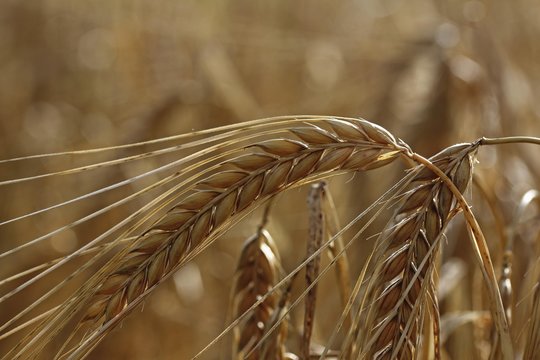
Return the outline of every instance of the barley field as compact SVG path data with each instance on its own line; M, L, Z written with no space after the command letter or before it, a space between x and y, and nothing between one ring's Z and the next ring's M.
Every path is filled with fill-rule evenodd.
M176 1L1 0L0 5L0 359L505 359L537 359L540 355L540 159L540 4L536 1L423 0L265 1L256 0Z

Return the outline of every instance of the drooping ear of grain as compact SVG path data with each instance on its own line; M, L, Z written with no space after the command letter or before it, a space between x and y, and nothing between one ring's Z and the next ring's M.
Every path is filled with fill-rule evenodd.
M198 248L210 234L218 229L232 217L258 202L291 186L296 182L318 173L342 169L351 170L361 170L379 167L394 160L403 149L386 130L365 121L355 123L329 119L328 124L350 138L343 139L337 134L315 126L308 126L291 129L304 143L287 139L275 140L271 145L267 142L258 147L271 153L248 153L223 164L224 169L232 167L240 170L233 172L218 172L200 183L214 190L200 190L196 188L194 193L178 204L159 220L135 242L129 254L96 292L99 299L92 301L92 306L103 297L109 298L112 303L103 301L101 311L94 306L92 313L86 316L87 320L103 318L104 323L119 314L131 300L142 295L168 273L177 268L186 255ZM138 277L145 280L135 286L133 280ZM359 138L354 143L351 134L358 134ZM279 140L283 145L280 149ZM367 151L370 155L364 156Z
M249 310L252 305L269 291L277 282L279 278L279 254L272 238L266 230L262 230L250 238L243 246L235 275L235 279L232 289L231 297L232 303L232 318L235 319ZM233 337L233 359L260 359L262 351L265 345L269 348L273 348L277 359L283 359L284 345L282 336L269 337L268 340L275 340L273 344L263 344L255 350L255 346L262 340L272 314L277 309L280 293L276 291L271 294L234 328ZM287 326L284 321L281 326Z
M435 175L422 170L413 181L415 185L402 202L394 214L393 220L379 238L376 245L380 250L374 260L376 266L368 286L366 303L369 308L361 329L362 342L359 351L362 358L378 359L415 358L423 331L425 309L435 308L430 302L436 297L433 285L435 258L439 252L441 232L448 221L454 205L452 193ZM433 160L447 175L462 193L467 187L472 173L472 155L476 150L476 146L472 144L451 147L435 156ZM435 349L436 356L440 350Z
M307 122L305 126L289 128L291 135L301 140L293 140L289 138L275 139L270 142L255 143L247 149L245 154L221 164L219 168L192 187L191 195L182 199L126 249L108 263L99 276L89 280L96 285L89 294L77 295L77 301L69 301L52 315L49 322L34 331L46 340L42 341L35 337L27 337L17 349L18 354L38 353L66 323L66 319L85 309L83 320L89 330L71 355L74 359L83 357L137 305L154 290L156 286L208 244L207 240L231 226L234 220L250 211L258 204L304 180L319 176L328 176L338 172L367 170L384 166L410 150L403 142L397 140L383 128L364 120L345 121L328 118L317 122L323 128ZM207 167L202 164L200 170L203 174Z

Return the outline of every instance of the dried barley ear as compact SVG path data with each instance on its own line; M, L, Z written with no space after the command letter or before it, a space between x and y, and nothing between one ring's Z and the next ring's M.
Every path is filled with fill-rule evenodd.
M248 239L243 246L236 271L231 295L232 309L232 318L236 319L250 309L255 302L262 296L268 293L279 280L280 261L278 252L274 242L268 231L261 226L257 233ZM286 321L282 323L277 335L263 338L274 313L280 307L280 292L276 290L270 294L263 302L252 310L233 330L233 340L232 359L284 359L284 343L286 332Z
M304 126L297 126L298 120L290 120L295 126L279 125L287 137L267 140L273 134L270 130L261 132L251 146L238 146L226 156L214 158L222 162L209 169L207 161L202 158L194 164L192 170L198 172L197 176L185 181L186 187L178 201L128 246L117 253L74 294L48 316L48 320L37 325L11 352L16 355L39 354L64 329L70 326L70 320L82 313L82 321L75 326L74 332L80 332L66 340L77 344L67 354L73 358L83 358L93 348L137 306L176 270L204 250L220 235L260 204L278 193L312 180L350 171L363 171L378 168L390 163L403 154L411 154L411 149L380 126L361 119L337 119L323 117L304 122ZM82 326L88 326L89 330L82 334ZM265 294L269 288L265 289L258 294ZM293 136L301 140L292 140Z
M415 358L425 340L423 336L426 316L432 311L431 318L436 320L438 313L433 278L443 230L455 212L455 202L451 192L436 175L429 171L420 171L413 181L413 187L407 194L394 214L393 219L381 234L377 241L373 262L374 266L373 274L368 284L362 308L366 306L368 310L366 315L360 312L355 320L356 324L363 323L355 341L359 345L358 354L363 358L378 359ZM431 161L449 177L461 193L466 190L472 175L472 157L478 148L473 144L461 144L449 148L434 156ZM435 358L440 358L440 350L437 345L434 350ZM435 339L439 339L439 334L434 334ZM438 325L432 328L437 331Z
M282 293L277 306L265 327L264 336L260 341L261 351L261 355L260 359L276 360L287 359L293 360L298 358L293 352L284 352L285 344L284 344L288 336L288 320L287 315L289 311L289 306L293 284L296 276L292 276L287 283L287 286L284 292ZM259 344L256 345L258 348Z
M313 176L326 174L331 171L355 171L375 169L392 162L402 153L409 150L383 128L361 119L351 122L329 119L324 122L333 131L327 131L315 125L289 128L289 132L305 142L282 139L264 141L250 146L264 150L242 155L222 163L217 171L198 183L191 194L178 203L139 237L117 263L111 262L111 270L104 281L100 281L99 288L89 303L90 308L85 317L86 321L93 322L98 330L109 322L116 323L129 312L134 304L141 301L163 280L207 245L205 241L223 227L230 226L231 221L242 212L250 210L250 206Z

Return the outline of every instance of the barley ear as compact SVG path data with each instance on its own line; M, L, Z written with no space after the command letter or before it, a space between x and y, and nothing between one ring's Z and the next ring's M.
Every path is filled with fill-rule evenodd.
M410 151L405 145L379 126L363 120L339 120L328 118L313 122L305 121L305 126L285 128L290 138L275 139L272 143L261 141L238 150L243 154L235 158L225 160L217 170L193 186L190 195L182 199L121 254L106 265L109 272L105 279L100 279L93 295L81 303L88 308L83 320L91 329L71 356L78 358L120 322L138 304L177 269L206 247L221 233L260 204L276 194L316 177L325 177L342 172L374 169L393 162L399 155ZM201 164L201 171L204 172L205 166ZM66 313L72 310L62 309Z
M232 315L233 319L249 310L259 297L267 293L277 282L279 274L279 257L275 244L268 231L263 229L247 240L243 246L235 275L231 294L232 302ZM276 291L267 297L265 301L254 309L233 331L233 359L256 359L260 357L260 349L253 350L253 348L263 336L265 327L272 313L277 307L280 294ZM273 344L277 347L282 348L284 344ZM250 357L244 356L251 352Z
M420 344L424 325L423 319L425 309L436 309L436 305L433 301L436 295L432 286L435 267L435 260L440 248L440 237L452 215L455 204L452 194L441 180L420 171L413 181L414 187L410 190L393 215L393 219L378 239L376 246L378 254L374 260L375 268L367 289L365 303L368 309L361 332L363 339L359 352L364 356L377 359L414 358ZM472 172L472 157L477 147L473 144L465 144L447 149L433 158L440 168L456 185L461 193L467 188Z

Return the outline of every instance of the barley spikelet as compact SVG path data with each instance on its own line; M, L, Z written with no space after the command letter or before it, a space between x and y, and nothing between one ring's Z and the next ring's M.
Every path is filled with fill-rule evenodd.
M260 344L260 359L266 359L270 360L279 359L290 359L295 354L284 351L288 333L288 321L286 320L288 316L290 298L295 277L294 275L289 281L284 291L282 292L276 307L265 325L264 331L264 335L259 342Z
M71 354L73 358L83 357L93 347L162 281L175 270L208 245L207 241L259 204L277 193L315 177L327 176L341 172L374 169L390 163L402 153L410 151L407 146L380 127L364 120L348 120L324 119L316 122L320 127L307 122L305 126L289 128L289 133L300 140L283 138L259 142L248 147L247 154L226 161L204 179L192 186L191 194L179 202L129 246L121 252L106 265L107 272L92 280L96 285L89 294L78 295L68 303L70 307L61 309L54 314L54 321L65 324L67 317L74 316L75 311L86 308L82 323L90 325L90 330ZM37 354L47 341L39 341L39 347L32 346L38 339L30 335L25 341L19 344L18 355L30 351ZM53 339L53 333L46 329L53 328L58 332L61 326L49 321L33 332L48 339Z
M361 352L366 359L413 359L419 344L423 322L423 309L430 308L428 301L435 298L433 287L434 258L439 248L441 232L449 219L453 206L453 196L448 188L428 170L424 169L413 179L415 186L401 204L394 214L393 221L382 234L378 241L378 254L375 258L376 267L368 288L368 314L362 331L363 337ZM471 177L472 167L472 155L476 150L477 144L463 144L449 148L434 157L433 163L443 170L461 192L465 190Z
M246 241L243 247L236 272L232 293L232 318L237 318L245 312L262 296L268 292L277 282L279 274L279 256L273 240L268 232L263 229ZM263 338L265 328L272 314L277 309L280 293L276 291L267 297L264 302L255 308L239 325L234 328L233 353L233 359L261 359L261 347L254 349L255 345ZM283 358L283 342L278 336L277 343L270 346L275 349L279 359ZM245 355L251 352L249 356Z
M304 142L285 139L273 140L254 145L263 151L240 156L223 164L223 170L217 172L198 184L196 190L159 220L137 240L128 254L109 277L101 284L84 319L103 323L115 317L131 302L157 283L180 264L187 254L197 249L208 236L231 218L259 200L264 199L312 175L333 170L365 170L379 167L395 159L403 147L396 143L392 136L377 126L366 122L359 122L360 127L345 121L328 121L334 133L315 126L294 128L290 130Z
M243 247L236 271L234 284L232 288L233 318L237 318L249 309L254 303L277 283L279 267L279 256L273 240L268 232L263 229L247 240ZM269 319L276 309L279 299L279 292L275 291L265 301L254 309L251 315L247 316L239 325L234 328L233 353L233 359L258 359L261 352L260 348L254 350L254 347L262 338ZM273 348L278 348L279 359L283 357L282 341L277 344L272 344ZM251 352L251 356L245 356Z

